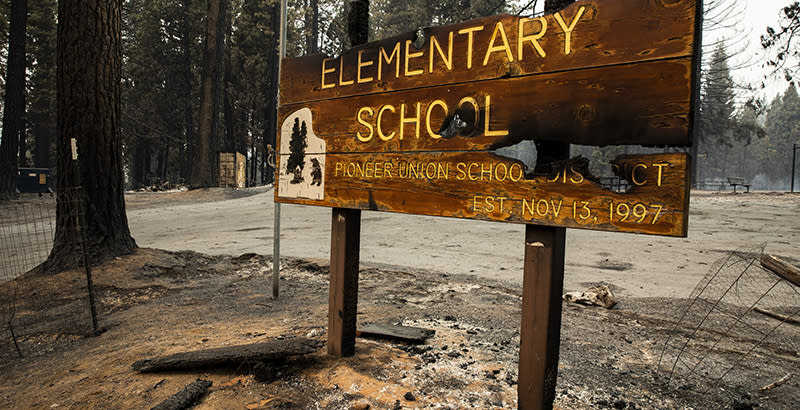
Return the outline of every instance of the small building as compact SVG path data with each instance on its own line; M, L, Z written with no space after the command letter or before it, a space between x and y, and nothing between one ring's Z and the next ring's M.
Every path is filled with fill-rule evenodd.
M242 154L237 152L235 153L219 153L219 186L221 187L246 188L246 157Z

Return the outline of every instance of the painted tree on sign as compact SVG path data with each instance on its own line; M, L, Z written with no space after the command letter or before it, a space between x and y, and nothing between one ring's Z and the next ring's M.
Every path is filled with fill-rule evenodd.
M287 164L286 174L295 174L292 183L298 183L303 180L301 173L304 167L305 148L307 147L307 130L305 121L303 121L301 126L299 119L295 118L293 129L289 144L290 144L290 155Z

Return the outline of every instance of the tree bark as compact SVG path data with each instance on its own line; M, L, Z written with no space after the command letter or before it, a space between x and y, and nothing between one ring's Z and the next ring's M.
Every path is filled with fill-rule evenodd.
M319 52L319 7L318 0L309 0L309 7L310 15L308 19L310 26L310 30L306 31L308 35L307 40L307 54L315 54Z
M191 164L188 153L192 151L192 146L194 143L194 135L192 85L192 76L193 78L191 53L192 39L191 27L190 23L191 7L190 0L183 0L183 28L182 32L184 89L184 140L185 144L180 148L181 156L181 175L186 181L190 180L191 174Z
M266 119L266 125L263 136L263 144L265 151L264 158L267 158L266 149L269 144L277 151L277 101L279 85L279 72L278 67L280 60L280 44L279 44L281 25L281 10L280 2L274 2L271 12L271 20L272 34L268 46L268 59L267 63L270 68L269 75L269 86L267 93L272 103L266 105L267 112ZM274 169L266 165L262 177L264 183L272 182L274 178Z
M221 42L224 31L220 30L221 22L224 18L224 8L225 0L208 0L205 47L203 59L203 69L201 83L199 126L193 159L192 182L192 187L208 187L213 185L213 172L214 154L213 143L217 143L217 129L219 113L219 83L221 76L219 60L221 60Z
M7 62L5 104L4 102L2 139L0 143L0 200L16 198L16 179L18 160L19 137L24 128L25 104L24 96L26 61L26 50L27 0L12 0L10 6L9 51Z
M60 0L58 6L58 49L57 90L58 188L56 232L52 251L45 265L45 271L61 270L76 266L82 261L81 244L75 237L75 219L79 212L84 212L86 246L91 260L96 261L131 253L137 246L129 231L124 202L120 124L121 34L121 0ZM72 159L71 141L77 139L78 156L77 167ZM83 195L76 195L76 181L82 186Z

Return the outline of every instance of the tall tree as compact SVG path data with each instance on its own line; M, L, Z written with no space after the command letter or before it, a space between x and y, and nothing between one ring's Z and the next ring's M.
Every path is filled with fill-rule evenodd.
M27 0L11 0L10 11L9 55L7 61L3 118L2 140L0 142L0 199L10 199L16 197L16 179L18 160L18 143L24 132L25 100L26 38Z
M220 84L222 77L222 63L224 52L224 28L226 0L208 0L208 10L206 18L206 27L205 48L203 56L203 69L201 83L199 126L193 159L192 180L190 184L194 187L207 187L212 185L214 181L213 170L215 149L218 141L219 101Z
M307 46L308 54L314 54L319 52L319 36L320 32L319 23L319 0L309 0L308 9L308 13L309 15L306 21L309 26L307 32Z
M30 43L28 50L30 65L30 79L28 97L28 129L33 142L33 156L34 166L38 168L50 168L55 157L56 115L56 40L57 4L56 0L30 0L29 7L28 31Z
M132 252L137 246L129 231L124 200L120 129L120 87L122 58L121 51L121 18L122 0L58 0L58 42L57 96L58 158L59 166L56 233L52 251L45 265L46 270L61 269L76 265L80 261L78 243L74 240L75 216L82 213L90 258L95 261ZM77 139L78 167L73 166L71 139ZM82 199L70 194L75 192L76 182L84 189Z

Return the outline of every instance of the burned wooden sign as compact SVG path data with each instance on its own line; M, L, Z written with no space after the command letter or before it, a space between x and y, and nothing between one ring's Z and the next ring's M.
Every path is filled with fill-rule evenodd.
M690 145L696 92L698 8L694 0L580 1L555 14L534 18L495 16L453 25L426 29L359 46L336 58L317 55L282 61L279 145L279 171L276 177L276 201L281 202L583 228L685 236L688 195L688 157L682 153L618 158L611 167L625 189L612 189L587 171L585 159L535 165L502 155L502 149L526 140L556 141L599 146L617 144Z

